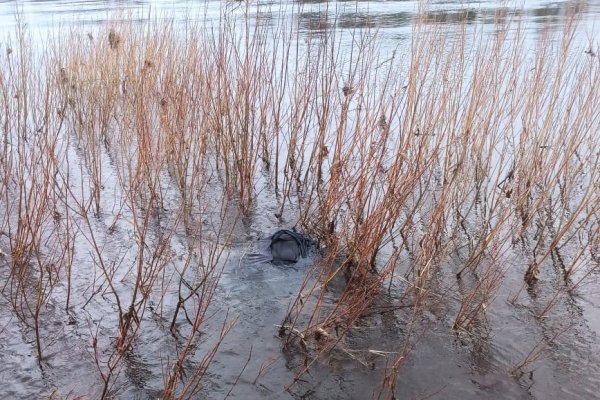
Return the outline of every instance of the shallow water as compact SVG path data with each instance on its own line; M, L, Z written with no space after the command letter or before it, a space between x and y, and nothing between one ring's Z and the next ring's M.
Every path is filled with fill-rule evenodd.
M558 303L554 317L540 321L531 314L550 300L532 295L520 306L508 304L514 287L521 287L522 276L509 273L488 317L489 333L474 339L454 335L450 329L452 311L444 307L423 316L424 320L447 322L431 326L410 352L399 374L398 397L405 399L597 399L600 385L600 274L593 275L579 293L567 295ZM279 267L266 263L247 265L242 259L257 246L257 241L283 227L274 216L278 206L266 188L257 208L236 226L230 256L221 279L214 306L218 312L203 330L219 329L225 311L238 320L218 352L205 379L206 389L199 398L274 399L367 399L377 393L386 365L385 357L363 354L366 366L342 353L335 353L313 367L308 375L287 390L304 358L282 349L277 330L308 269L319 257L314 255L292 267ZM58 287L46 311L50 324L42 328L50 339L43 368L38 366L32 333L9 312L0 312L0 393L3 398L47 398L56 387L65 398L98 397L99 377L91 356L90 330L99 321L110 317L110 310L96 309L83 299L75 299L69 314L63 311L64 288ZM109 20L116 10L133 13L142 22L150 13L180 20L199 12L205 19L217 18L219 2L164 1L1 1L0 6L0 25L5 34L15 26L15 8L34 32L66 25L97 25ZM347 29L376 26L387 41L406 40L416 15L416 3L412 1L337 2L303 1L301 11L292 16L303 34L318 33L326 28ZM147 323L153 328L143 330L133 352L128 354L119 381L118 398L157 398L162 387L162 367L171 345L167 339L170 322L157 316ZM526 30L535 32L549 26L560 26L569 13L575 11L591 33L600 19L600 3L595 1L531 1L524 5ZM348 340L358 348L396 352L398 338L408 334L404 330L407 316L400 312L368 316ZM453 25L466 17L471 24L491 23L498 8L496 1L435 1L427 17L432 23ZM516 378L507 373L510 367L521 360L541 339L553 349L538 360L530 374ZM115 247L128 236L124 227L107 236L107 241ZM83 275L74 277L74 286L84 293L89 292L89 281ZM262 2L256 6L256 16L279 7L280 3ZM77 252L75 264L90 264L89 251ZM541 278L541 285L554 285L553 276ZM7 299L0 299L1 310L9 310ZM97 224L108 226L111 220L108 216ZM331 14L340 16L334 22L326 16ZM512 255L517 258L520 250L514 247Z

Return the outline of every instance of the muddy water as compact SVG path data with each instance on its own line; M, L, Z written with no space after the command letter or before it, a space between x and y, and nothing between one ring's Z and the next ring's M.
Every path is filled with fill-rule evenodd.
M429 327L414 345L399 373L398 397L405 399L589 399L600 398L600 274L592 275L585 286L576 293L564 295L557 304L553 316L541 321L532 315L550 300L543 295L552 291L532 293L522 305L514 306L508 301L522 285L522 277L507 270L507 277L487 318L487 330L475 338L456 336L450 330L454 310L443 305L422 317ZM293 352L282 352L277 330L307 271L319 259L315 255L290 269L266 264L248 266L243 263L244 254L252 250L258 240L283 227L274 216L277 210L274 194L267 188L262 191L256 208L236 225L234 239L213 307L216 313L204 329L208 332L219 328L225 311L237 322L215 357L205 381L206 389L199 398L276 399L367 399L376 395L386 366L386 358L366 352L353 358L342 352L333 354L317 364L290 389L286 390L304 359ZM7 299L0 299L0 395L4 398L47 398L56 387L65 398L97 398L100 382L91 354L90 331L98 321L109 319L113 310L96 309L77 298L69 314L63 311L64 288L57 288L45 314L50 323L42 328L50 340L42 369L37 363L32 332L13 317ZM2 1L0 5L0 23L6 32L15 24L14 11L18 10L33 31L51 29L60 24L99 24L108 19L116 9L133 13L144 21L149 11L184 19L191 13L218 17L218 3L171 2L47 1ZM304 1L302 12L293 15L303 34L317 33L326 28L350 29L371 26L380 27L384 38L392 43L409 38L417 5L411 1L325 3L316 1ZM118 398L157 398L161 394L163 366L171 351L167 322L157 316L140 335L134 352L128 354L119 378ZM358 348L398 352L398 343L406 335L405 324L409 316L400 311L393 313L379 313L366 317L348 340ZM575 10L589 29L599 21L600 3L593 1L527 1L524 10L527 29L534 32L548 26L559 26L569 12ZM498 9L495 1L470 2L436 1L427 16L433 23L452 24L466 17L473 24L490 22ZM532 365L525 376L513 377L507 372L541 342L547 350ZM75 291L89 292L89 279L74 274ZM75 265L90 264L89 251L83 248L76 255ZM117 247L127 234L117 229L107 242ZM265 2L256 8L256 16L264 9L274 9L279 5ZM553 286L556 277L541 278L541 285ZM331 12L339 16L334 23L327 17ZM520 250L516 245L511 254L517 259ZM110 225L110 218L97 223Z

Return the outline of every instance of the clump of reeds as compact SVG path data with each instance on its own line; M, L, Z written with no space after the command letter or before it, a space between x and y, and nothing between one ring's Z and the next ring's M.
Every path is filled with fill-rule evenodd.
M533 51L528 53L521 26L497 24L493 36L461 26L451 39L438 27L416 23L408 67L392 56L386 69L369 48L363 55L360 45L353 47L355 58L369 64L349 70L354 93L340 88L331 105L330 133L314 145L306 171L307 187L299 197L305 205L301 221L327 244L328 256L321 260L322 270L311 286L306 285L284 321L290 340L313 335L336 338L323 343L315 355L333 349L387 286L401 279L409 281L408 290L398 300L412 299L416 311L422 308L427 297L448 297L456 307L453 330L469 333L484 320L508 271L519 269L526 284L534 285L542 263L580 235L586 237L580 250L562 267L565 280L560 291L573 289L596 267L583 263L597 232L592 217L597 211L598 140L593 122L598 120L598 97L591 83L599 76L598 64L581 55L575 58L572 43L577 24L569 18L557 42L550 41L550 34L542 35ZM516 263L509 258L511 240L536 241L528 263ZM344 272L345 286L333 304L327 301L328 286ZM441 277L449 282L442 293L436 283ZM585 271L579 280L569 279L579 267ZM535 68L524 57L534 53ZM393 396L394 377L386 380ZM330 149L326 157L318 158L322 148ZM369 71L362 77L352 75L356 70ZM463 262L449 266L448 260L457 258ZM545 307L540 316L547 314L552 302ZM313 293L315 302L305 300ZM457 291L448 293L448 285Z
M0 84L2 119L2 152L0 159L2 172L0 193L2 198L0 228L4 237L2 247L9 248L6 257L10 273L3 275L2 292L10 301L14 314L34 332L38 359L41 363L44 347L43 318L46 305L64 273L69 274L73 255L73 244L76 233L71 230L68 222L64 217L61 206L62 186L55 178L65 157L65 143L63 135L64 117L55 111L61 109L61 104L53 94L54 80L35 66L46 61L45 56L34 53L30 47L27 33L20 24L16 32L15 43L0 61L0 70L2 77Z
M112 27L106 35L83 35L77 31L50 41L45 53L34 48L25 31L20 29L15 49L1 61L0 107L4 110L2 160L2 231L6 233L9 251L7 258L11 272L2 282L3 294L11 300L12 310L35 333L38 361L44 366L44 311L57 286L67 285L66 298L56 298L69 314L72 309L114 309L88 326L89 355L102 383L96 395L105 399L115 395L126 356L134 349L150 318L169 318L166 333L180 351L177 357L166 357L164 398L193 398L203 386L203 376L232 323L225 318L213 344L200 350L198 340L227 258L227 244L237 216L229 212L228 199L218 190L206 189L215 164L206 154L213 133L200 118L211 94L198 95L196 88L206 87L209 77L200 61L200 49L175 40L171 30L149 32L129 23ZM73 281L84 282L92 291L74 290ZM183 70L178 60L184 58L189 62ZM85 260L73 268L74 259ZM182 369L193 358L192 368Z

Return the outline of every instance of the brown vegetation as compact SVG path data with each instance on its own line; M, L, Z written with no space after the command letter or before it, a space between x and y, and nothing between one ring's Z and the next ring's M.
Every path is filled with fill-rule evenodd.
M147 26L125 23L103 28L89 36L77 31L52 39L45 50L36 50L23 28L0 59L0 122L3 138L0 154L1 239L10 272L1 275L2 293L9 300L14 314L35 333L39 363L44 360L44 331L40 321L57 285L67 288L59 299L68 314L75 303L84 308L109 303L116 312L89 326L89 348L101 380L101 398L112 395L122 362L152 315L165 321L178 352L164 365L164 398L192 398L201 390L203 376L234 319L225 317L208 350L199 353L200 334L229 254L227 249L237 217L253 210L257 184L272 185L280 205L277 218L298 223L321 243L317 266L309 272L279 331L287 347L305 352L308 360L298 376L307 371L313 361L337 348L351 353L344 341L360 319L389 293L390 308L403 308L407 329L382 386L382 397L393 398L397 373L414 340L425 329L418 316L443 298L453 316L452 330L467 335L482 325L509 268L523 276L523 289L536 284L541 274L551 275L549 258L560 260L562 281L552 302L541 307L539 318L551 312L559 293L575 290L598 266L598 127L600 119L599 62L572 46L577 24L571 19L559 34L545 33L531 49L520 27L499 20L491 32L463 24L450 37L442 27L416 21L409 50L382 50L376 32L326 30L320 35L303 37L295 30L252 23L248 17L237 24L224 14L219 30L190 26L181 34L168 22ZM90 290L72 287L73 276L85 277ZM525 258L509 257L517 246L526 247ZM574 246L579 250L563 255L564 246ZM183 370L187 360L193 360L192 372Z

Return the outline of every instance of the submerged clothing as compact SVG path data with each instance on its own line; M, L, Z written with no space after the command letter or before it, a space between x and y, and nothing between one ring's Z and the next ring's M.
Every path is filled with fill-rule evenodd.
M271 252L272 259L271 261L276 264L283 263L296 263L302 256L302 258L306 257L308 248L310 241L302 235L290 230L280 230L271 236L271 243L269 247Z
M314 242L303 235L293 230L279 230L269 237L259 241L257 253L248 254L245 258L249 265L255 265L270 262L276 265L287 265L296 263L302 258L307 257L309 248L314 245Z

